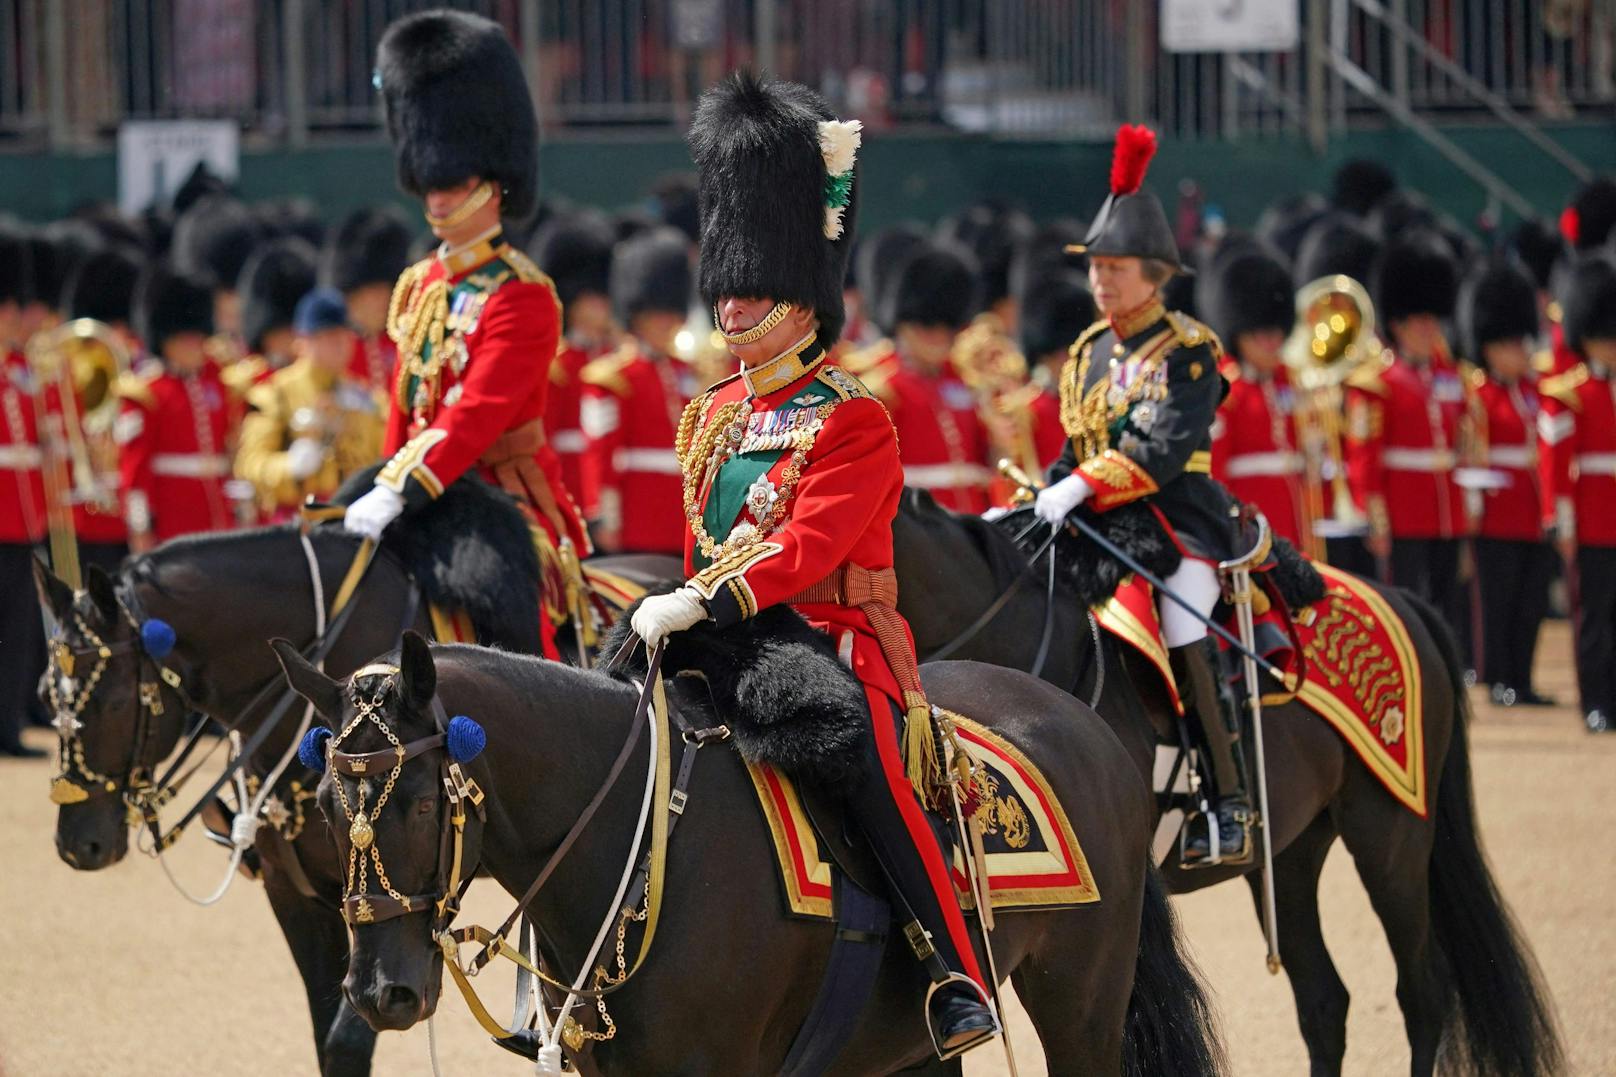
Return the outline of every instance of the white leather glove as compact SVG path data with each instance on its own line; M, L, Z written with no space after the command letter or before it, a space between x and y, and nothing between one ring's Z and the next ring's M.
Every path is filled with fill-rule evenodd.
M403 512L404 501L401 495L385 487L373 486L371 490L362 496L348 507L344 519L344 529L378 542L384 529Z
M1081 475L1073 474L1045 488L1038 493L1035 504L1035 514L1041 520L1056 525L1063 523L1068 514L1085 501L1093 492L1092 488Z
M316 473L321 467L325 458L325 450L318 439L303 437L293 441L286 451L288 473L294 481L301 481Z
M686 586L668 594L652 596L645 599L636 610L631 621L632 628L648 647L653 647L673 632L685 630L708 617L707 609L699 596L690 587Z

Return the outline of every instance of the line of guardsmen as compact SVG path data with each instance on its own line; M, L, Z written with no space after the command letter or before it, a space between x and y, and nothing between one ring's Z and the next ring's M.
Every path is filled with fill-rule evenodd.
M1309 554L1417 590L1461 626L1467 661L1501 705L1549 702L1532 685L1532 656L1556 571L1564 565L1576 635L1581 709L1590 730L1605 730L1616 707L1616 257L1616 183L1598 179L1577 193L1557 224L1528 220L1491 252L1372 162L1352 162L1338 173L1330 197L1302 195L1272 206L1251 233L1222 233L1210 215L1179 239L1198 275L1181 279L1169 305L1197 314L1223 337L1229 391L1214 431L1213 474ZM108 567L167 538L285 519L379 456L397 349L386 331L393 282L423 246L391 210L359 210L328 231L304 203L243 204L200 168L167 211L132 219L98 207L35 231L0 223L0 589L26 596L31 552L69 518L75 559ZM1081 258L1064 252L1086 232L1076 219L1038 225L1013 207L983 201L927 229L909 222L867 234L850 265L842 359L887 406L897 430L907 484L964 513L1006 504L1014 488L995 466L1002 458L1039 475L1064 447L1056 383L1069 346L1096 317ZM546 205L526 247L563 302L564 332L543 418L570 496L584 512L597 550L678 554L683 532L674 433L686 402L727 371L706 311L692 311L695 221L694 188L670 177L644 206L618 215ZM31 657L0 674L0 752L22 751L15 727L31 706L39 664ZM37 609L9 601L0 628L9 654L43 655Z

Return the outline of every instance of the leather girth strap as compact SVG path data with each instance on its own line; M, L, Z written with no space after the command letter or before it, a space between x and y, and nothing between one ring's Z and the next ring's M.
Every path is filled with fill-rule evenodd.
M491 470L499 486L522 502L530 503L548 521L558 537L563 538L571 533L548 479L534 458L535 454L548 443L541 418L536 418L501 435L479 458L479 464Z

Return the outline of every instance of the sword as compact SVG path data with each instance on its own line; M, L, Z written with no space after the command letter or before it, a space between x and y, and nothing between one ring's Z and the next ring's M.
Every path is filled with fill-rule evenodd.
M1251 566L1266 557L1271 544L1271 534L1265 517L1257 512L1256 519L1259 529L1258 541L1252 550L1237 559L1220 563L1219 571L1228 574L1240 635L1243 641L1243 664L1254 736L1256 780L1258 796L1259 832L1263 855L1262 887L1263 893L1262 918L1267 949L1267 966L1269 973L1277 975L1281 967L1278 945L1276 896L1273 869L1273 851L1268 806L1260 678L1254 656L1254 622L1252 608Z

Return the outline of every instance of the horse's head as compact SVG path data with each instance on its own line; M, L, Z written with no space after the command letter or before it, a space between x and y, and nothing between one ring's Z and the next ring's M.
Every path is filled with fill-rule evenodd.
M60 738L60 772L51 785L51 798L59 807L56 841L60 858L81 871L99 869L120 861L128 849L127 825L151 808L153 771L178 743L187 711L181 676L170 663L175 634L165 622L141 616L129 590L121 595L113 580L96 565L87 569L85 590L76 593L36 559L34 580L42 602L51 612L57 627L49 643L47 669L38 689Z
M476 871L482 831L482 792L465 770L484 745L482 729L463 715L449 720L436 700L436 669L427 642L407 631L396 661L377 661L360 668L345 683L330 679L282 639L273 643L291 686L313 704L325 724L310 731L299 751L305 764L324 771L317 798L333 832L345 873L343 914L351 929L350 965L343 989L354 1008L377 1030L405 1029L434 1013L440 991L444 940L465 885Z

